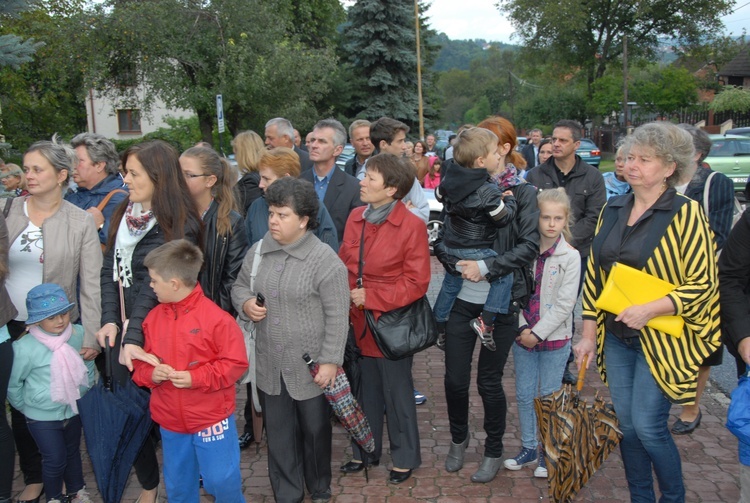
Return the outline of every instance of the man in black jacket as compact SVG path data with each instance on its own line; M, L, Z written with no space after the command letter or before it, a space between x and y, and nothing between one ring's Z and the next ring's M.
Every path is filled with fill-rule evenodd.
M606 191L603 177L597 169L583 161L575 152L580 145L582 125L574 120L561 120L555 126L552 139L553 154L547 162L529 170L525 179L540 190L563 187L570 199L571 207L571 216L574 223L571 227L572 238L569 243L580 252L582 263L581 286L584 279L587 260L599 215L606 201ZM562 382L574 384L577 379L566 369Z
M355 155L347 161L344 167L344 171L360 180L364 177L365 167L365 163L372 155L374 151L374 147L370 139L370 128L371 124L368 120L354 120L349 128L349 136L350 142L355 150Z
M268 121L265 126L265 144L267 149L278 147L284 147L292 149L298 154L302 171L312 168L312 163L307 152L299 148L295 143L295 137L293 125L289 120L282 118L275 118Z
M539 129L533 129L529 132L530 138L530 142L523 148L522 153L523 156L526 161L526 169L529 170L537 165L538 154L539 150L539 145L542 139L542 131Z

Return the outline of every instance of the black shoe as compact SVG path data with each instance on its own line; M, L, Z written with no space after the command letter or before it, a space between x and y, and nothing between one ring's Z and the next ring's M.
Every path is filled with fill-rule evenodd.
M564 374L562 378L562 383L565 384L576 385L577 383L577 377L566 367Z
M344 473L357 473L363 470L365 466L365 462L360 462L350 461L340 467L340 471ZM376 467L379 465L379 461L371 461L367 463L367 467Z
M674 424L671 431L674 435L683 435L692 433L700 424L702 416L701 410L695 420L691 422L686 422L682 420L678 419Z
M254 440L254 436L253 433L248 432L244 432L238 439L239 444L239 448L242 450L247 449Z
M404 472L392 470L390 472L389 482L394 484L398 484L402 483L410 478L412 474L412 470L408 470Z

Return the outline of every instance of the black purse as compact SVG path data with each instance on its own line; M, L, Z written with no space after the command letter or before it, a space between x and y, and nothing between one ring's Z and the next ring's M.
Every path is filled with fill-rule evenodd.
M365 310L366 322L378 347L385 357L390 360L399 360L417 353L435 344L437 340L437 328L435 318L427 297L424 296L416 301L406 306L382 313L377 322L371 310ZM364 222L360 245L359 264L357 286L362 289L362 272L364 264Z

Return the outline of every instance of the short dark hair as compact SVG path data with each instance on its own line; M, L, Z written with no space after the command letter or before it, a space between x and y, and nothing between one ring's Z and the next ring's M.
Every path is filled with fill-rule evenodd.
M404 131L405 135L410 131L408 126L402 122L388 117L382 117L370 125L370 139L372 144L378 149L381 141L386 141L386 143L390 145L399 131Z
M696 152L700 153L700 156L696 163L701 164L709 154L712 147L712 142L710 138L704 130L690 124L683 124L685 123L677 125L681 128L691 134Z
M409 159L401 157L388 153L380 153L370 158L367 162L366 168L379 173L383 178L385 187L395 188L397 192L393 195L395 199L402 199L408 194L414 185L415 178L413 165Z
M282 207L286 206L290 208L301 218L308 216L307 230L315 230L318 226L317 216L320 204L314 188L311 182L291 177L284 177L275 181L266 188L265 198L268 206Z
M166 243L148 253L144 260L144 265L151 271L165 280L177 279L189 287L194 287L197 282L203 262L203 253L199 247L184 239L178 239Z
M578 121L565 119L559 121L555 124L554 128L566 128L570 130L574 141L580 141L582 137L582 131L583 127Z

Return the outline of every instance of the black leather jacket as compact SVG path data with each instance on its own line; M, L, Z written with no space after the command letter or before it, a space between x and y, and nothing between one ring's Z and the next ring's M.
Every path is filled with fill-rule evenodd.
M483 260L490 271L486 276L489 281L510 273L514 273L511 300L511 311L516 311L526 306L532 288L531 265L539 251L539 245L537 191L533 185L524 183L511 188L517 202L517 214L511 223L498 231L498 235L493 244L492 249L497 252L498 256ZM438 238L434 245L434 252L449 274L459 275L454 266L458 260L453 256L445 253L442 237L442 228Z
M513 197L503 198L501 190L489 177L485 169L471 169L463 167L451 160L444 162L442 183L435 191L436 198L444 204L447 215L444 225L443 239L446 247L463 249L478 248L490 248L497 235L498 228L506 226L516 217L516 202Z
M204 248L204 263L199 280L205 295L220 307L233 316L237 314L232 304L231 297L231 288L241 268L248 246L244 222L240 214L234 210L229 214L232 227L232 235L219 235L217 231L217 217L218 205L214 200L203 218L205 247Z
M260 176L258 172L249 172L242 176L235 186L237 201L241 214L245 216L251 204L262 195L262 191L259 187Z

